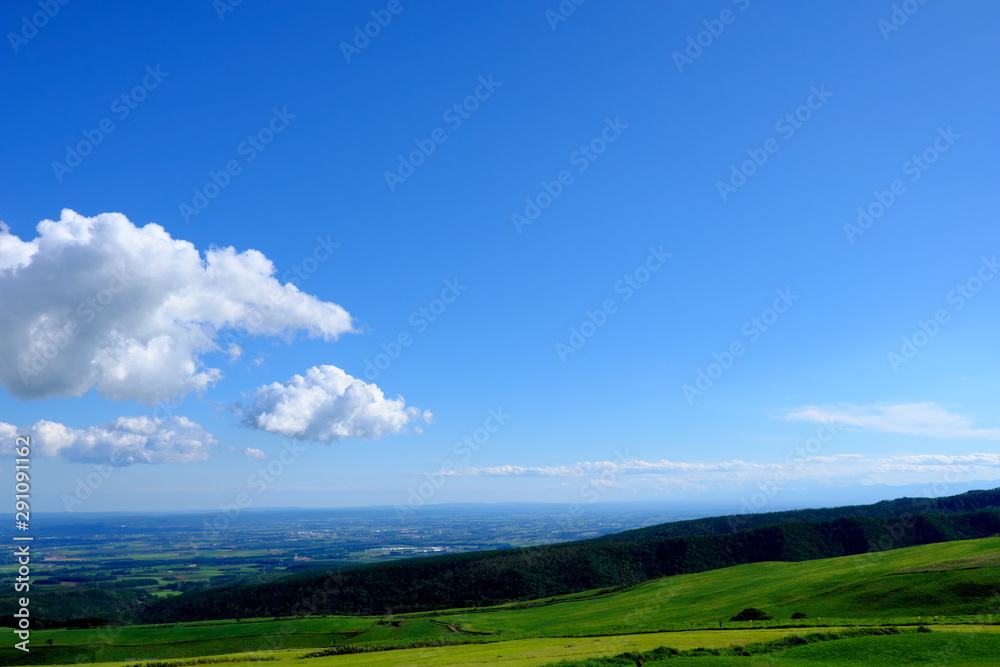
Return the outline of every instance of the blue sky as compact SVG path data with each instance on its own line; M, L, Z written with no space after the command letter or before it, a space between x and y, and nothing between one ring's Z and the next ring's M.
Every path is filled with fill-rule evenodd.
M772 4L746 0L684 3L536 1L439 6L417 3L187 3L9 3L3 20L4 155L0 170L0 276L1 436L33 432L38 510L213 509L244 496L252 507L388 504L416 511L427 502L534 500L569 504L619 500L731 498L734 509L777 507L783 494L835 486L848 503L862 484L915 485L933 495L993 485L999 477L997 305L1000 300L995 176L999 7L987 2ZM26 383L17 368L44 353L44 338L76 324L68 343ZM102 310L81 305L105 291Z

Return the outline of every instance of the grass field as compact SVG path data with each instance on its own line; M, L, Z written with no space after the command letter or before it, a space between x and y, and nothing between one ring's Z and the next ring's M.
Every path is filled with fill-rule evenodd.
M754 630L676 632L566 639L562 638L546 638L515 640L495 643L399 650L317 658L301 661L302 651L262 652L261 655L274 655L280 658L276 661L260 663L261 667L323 667L365 665L376 667L396 665L440 665L444 667L495 661L501 657L505 663L516 665L543 665L553 661L611 655L632 650L647 650L665 645L681 648L720 647L779 638L797 632L791 629L760 629ZM122 663L107 662L102 664L120 667Z
M277 657L274 661L241 664L265 667L456 667L481 664L504 664L516 667L539 667L567 661L585 661L596 657L617 655L626 651L647 651L664 645L679 649L720 648L770 640L802 632L791 629L771 629L750 630L704 630L570 639L548 638L517 640L488 644L412 649L316 658L301 660L304 650L257 653ZM741 665L745 667L813 667L861 665L879 667L902 665L937 664L952 667L995 667L1000 650L1000 629L996 626L938 626L932 634L909 633L893 636L865 637L819 643L751 657L712 657L682 658L646 663L645 667L686 665L704 667ZM125 667L126 663L106 662L94 667ZM72 662L59 667L71 667Z
M10 649L0 650L0 664L40 664L185 658L278 648L314 648L328 646L335 641L341 643L351 634L371 629L375 622L372 618L336 617L277 621L177 624L158 626L112 627L89 630L41 630L32 633L32 662L25 662L24 654ZM424 635L443 634L448 630L425 621L416 629Z
M948 623L992 622L1000 607L1000 537L922 546L881 553L795 563L760 563L658 580L615 593L566 596L525 605L383 617L336 617L278 620L269 619L76 630L42 630L33 632L31 654L0 648L0 665L69 664L187 658L279 649L284 659L336 644L404 645L423 640L493 643L399 650L311 659L296 665L411 664L473 664L493 661L524 665L668 646L688 648L760 641L807 630L767 626L799 624L803 627L927 623L942 631ZM769 622L730 622L729 617L746 607L762 608L776 618ZM808 619L791 622L793 612L804 612ZM797 659L790 649L783 659Z
M618 632L664 629L717 623L750 606L763 609L785 624L796 611L806 613L812 625L819 619L835 623L845 620L881 619L899 622L914 622L952 615L969 615L1000 612L1000 604L990 602L1000 589L1000 562L993 558L1000 549L1000 537L906 548L894 551L795 563L758 563L657 580L620 593L584 600L526 609L498 609L489 612L441 614L439 620L456 623L469 630L504 633L565 633L570 628L579 633ZM963 568L979 562L977 569L948 569L948 563L961 558Z
M931 634L911 634L881 637L864 637L802 646L771 654L749 657L703 657L672 659L645 663L645 667L895 667L905 665L936 665L942 667L996 667L1000 653L1000 634L960 632L936 632Z

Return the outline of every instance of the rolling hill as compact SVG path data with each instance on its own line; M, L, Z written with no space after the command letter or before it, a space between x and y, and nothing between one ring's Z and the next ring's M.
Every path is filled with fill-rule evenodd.
M651 650L663 645L686 650L774 640L794 634L857 627L910 626L906 642L893 644L892 637L848 639L843 645L830 642L803 652L807 657L860 649L850 647L876 645L890 656L883 664L891 664L894 651L913 652L913 641L925 649L930 640L911 632L919 624L930 624L936 634L961 637L968 645L986 645L971 635L1000 630L1000 537L910 547L892 551L793 563L765 562L659 579L618 591L599 591L495 607L373 617L319 617L288 619L254 619L113 628L104 631L59 629L36 631L32 653L26 656L10 649L0 650L0 664L23 665L195 658L237 653L277 657L275 664L349 665L455 665L497 661L509 664L542 665L556 660ZM332 645L354 650L383 649L377 652L312 658L307 664L292 660ZM751 606L765 610L774 621L730 622L732 614ZM795 612L805 613L806 619L791 620ZM696 664L737 664L727 661Z
M155 601L140 611L140 621L150 623L231 618L239 616L269 617L317 613L340 614L377 614L427 611L452 607L480 607L596 589L630 586L661 577L700 572L764 561L794 562L858 554L919 545L1000 535L1000 490L976 491L940 499L903 499L861 506L711 518L665 524L594 539L547 546L432 557L344 569L307 572L268 583L220 588Z

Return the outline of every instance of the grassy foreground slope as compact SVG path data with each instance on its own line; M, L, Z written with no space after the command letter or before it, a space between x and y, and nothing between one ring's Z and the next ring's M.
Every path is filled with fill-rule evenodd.
M936 665L942 667L996 667L1000 653L1000 634L976 632L935 632L930 634L909 634L880 637L862 637L814 644L792 648L770 654L750 657L694 657L645 662L645 667L895 667L906 665ZM574 661L558 664L560 667L598 667L595 661Z
M718 649L768 641L806 632L792 629L758 629L735 631L706 630L574 639L570 640L553 638L516 640L493 644L411 649L300 660L303 651L279 651L265 654L276 659L263 663L240 662L248 654L227 656L237 665L269 667L462 667L483 664L502 664L517 667L604 666L609 663L598 660L627 652L639 653L666 646L682 650L701 648ZM995 667L1000 644L1000 634L996 626L937 626L935 632L925 635L909 632L903 635L839 640L793 648L774 653L749 657L709 657L679 658L645 663L645 667L672 667L688 665L694 667L742 666L747 667L803 667L852 666L895 667L901 665L946 665L950 667ZM94 667L126 667L126 663L99 663ZM71 667L72 662L58 667Z
M940 498L904 498L867 505L728 516L674 522L589 540L541 547L487 551L333 569L327 567L305 572L268 573L269 583L245 580L239 586L220 580L241 578L218 570L200 583L211 584L210 589L152 601L145 588L98 590L81 579L75 587L45 586L36 590L31 609L36 627L92 627L115 622L157 623L320 614L369 615L500 604L610 587L628 586L662 577L767 561L803 561L949 541L986 537L1000 533L1000 488ZM226 551L203 549L188 556L202 574L211 574ZM9 610L16 609L17 593L0 589L0 625L17 625ZM127 560L132 565L157 562L148 552ZM196 584L185 574L181 585Z
M579 632L586 633L650 630L694 624L714 624L749 606L763 609L785 624L794 612L803 612L811 619L931 619L935 616L990 614L1000 613L1000 537L905 548L893 551L794 563L758 563L655 580L620 593L529 608L441 614L439 620L458 624L469 630L504 633L531 631L538 634Z
M226 622L79 630L50 630L34 632L31 657L9 649L0 650L0 664L23 665L162 659L338 645L396 645L431 639L495 642L481 645L414 649L412 655L499 655L518 647L546 654L572 646L611 647L616 650L585 655L609 655L626 650L654 648L661 645L689 648L707 644L687 644L701 634L669 632L669 641L646 642L658 630L713 629L709 636L745 642L749 631L757 642L769 638L757 633L765 629L781 636L803 630L759 626L790 625L793 612L805 612L809 618L797 622L804 627L886 623L1000 622L1000 541L999 537L914 547L887 552L796 563L759 563L657 580L628 590L577 599L557 598L523 605L382 617L340 617L234 623ZM397 651L333 657L331 665L394 664L390 659L412 653ZM776 618L771 622L731 622L727 619L745 607L760 607ZM620 637L590 637L586 635L629 635L633 644L623 645ZM299 667L325 664L326 657L298 663ZM726 630L716 630L721 619Z

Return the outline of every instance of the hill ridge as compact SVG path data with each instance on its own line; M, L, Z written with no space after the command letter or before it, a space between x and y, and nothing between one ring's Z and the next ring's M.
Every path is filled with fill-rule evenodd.
M707 571L742 564L767 561L791 562L867 553L931 543L987 537L1000 533L1000 488L933 499L900 499L867 505L690 520L628 531L616 535L554 545L431 557L333 570L309 571L272 582L215 589L155 601L140 612L140 623L260 616L286 616L313 613L346 614L383 614L493 605L634 584L664 576ZM927 507L936 512L914 512ZM812 519L792 521L790 517Z

